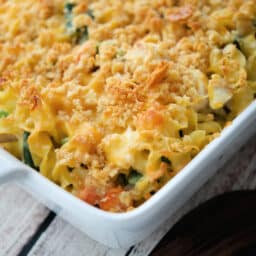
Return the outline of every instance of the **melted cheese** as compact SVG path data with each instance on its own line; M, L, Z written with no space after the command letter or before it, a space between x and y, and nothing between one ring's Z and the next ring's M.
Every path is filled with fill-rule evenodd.
M130 210L147 200L188 163L208 143L219 135L223 128L227 125L255 98L256 90L256 43L255 34L256 6L254 0L230 0L224 1L192 0L129 0L125 1L111 0L74 0L70 1L54 0L11 0L0 0L0 114L0 132L15 134L20 140L16 143L7 143L2 146L23 160L22 139L24 131L30 134L27 141L33 162L44 175L83 200L102 209L117 212Z

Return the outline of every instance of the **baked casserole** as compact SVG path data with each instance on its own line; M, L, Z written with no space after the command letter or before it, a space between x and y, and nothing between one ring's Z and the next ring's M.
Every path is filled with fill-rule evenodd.
M229 124L249 104L256 98L256 0L93 0L76 0L72 1L52 0L0 0L0 134L11 134L17 136L17 141L1 144L11 153L66 190L90 204L107 211L122 212L132 210L147 200L174 176Z

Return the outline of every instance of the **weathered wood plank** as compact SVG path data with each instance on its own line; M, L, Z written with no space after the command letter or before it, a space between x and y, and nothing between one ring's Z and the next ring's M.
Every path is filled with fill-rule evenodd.
M203 201L223 192L240 189L255 188L256 186L256 138L254 138L249 141L246 146L242 147L223 168L192 197L186 205L185 205L173 216L148 238L134 247L129 254L129 256L148 255L158 242L180 217ZM56 218L52 224L40 238L31 251L29 255L31 256L42 255L79 255L77 256L84 255L100 256L104 255L113 256L120 256L125 255L126 251L121 249L117 250L110 249L93 241L89 238L59 218Z
M44 207L29 195L17 186L13 184L7 184L0 187L0 239L0 255L17 255L26 243L33 235L37 229L38 225L43 221L49 212L49 210Z
M182 216L201 203L217 195L221 194L225 192L234 190L251 189L256 189L256 137L252 137L250 141L244 146L218 171L216 175L203 186L196 194L192 196L190 200L180 209L173 216L148 238L134 247L129 256L148 255L152 250L156 246L160 240L167 232Z
M31 256L63 255L62 256L68 255L85 256L83 255L98 256L121 256L126 254L126 250L120 249L112 250L96 242L89 238L81 232L73 227L69 224L57 217L40 238L36 244L32 249L28 255Z

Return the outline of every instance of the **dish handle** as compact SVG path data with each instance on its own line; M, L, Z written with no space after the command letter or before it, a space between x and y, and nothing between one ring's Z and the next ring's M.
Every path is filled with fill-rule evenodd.
M28 174L27 170L20 167L20 161L15 158L5 151L4 149L0 148L0 185L6 183L14 181L17 181L24 178Z

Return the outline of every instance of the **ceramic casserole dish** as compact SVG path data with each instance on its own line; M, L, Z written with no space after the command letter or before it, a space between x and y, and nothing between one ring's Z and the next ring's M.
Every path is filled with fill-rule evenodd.
M15 182L59 215L92 238L110 247L128 247L143 240L176 211L256 130L256 72L256 11L255 0L210 1L206 0L129 0L125 1L111 0L52 0L22 0L0 0L0 125L0 156L2 165L0 169L0 183Z
M184 202L190 198L195 191L199 189L202 184L211 177L222 164L256 131L256 102L254 101L251 105L238 116L229 127L225 128L219 137L206 146L190 163L151 198L135 210L125 213L111 213L100 210L87 204L70 194L12 156L3 149L0 152L1 164L0 179L0 183L15 181L36 198L46 205L64 219L95 240L113 248L124 247L128 247L144 239L149 235L163 222L173 214Z

